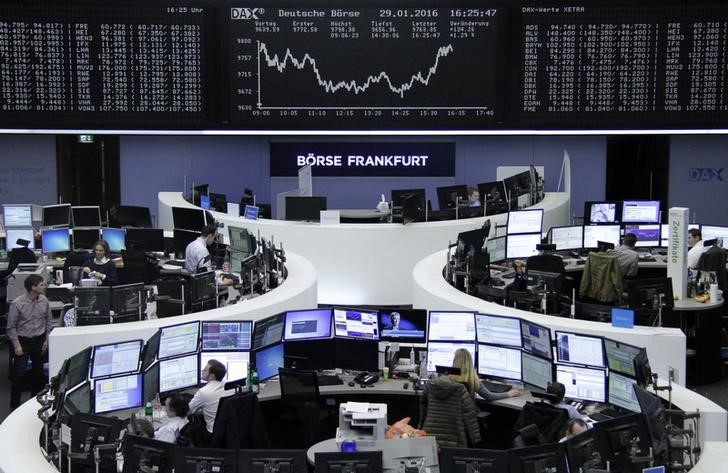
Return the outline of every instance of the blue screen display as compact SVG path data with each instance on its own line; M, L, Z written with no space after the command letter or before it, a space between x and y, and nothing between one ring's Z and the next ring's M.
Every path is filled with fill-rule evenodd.
M256 368L260 380L263 381L278 375L278 368L284 366L284 348L282 343L281 343L262 349L255 354Z
M70 251L70 244L69 231L66 227L61 229L49 230L44 230L42 233L42 247L44 253L49 253L66 252Z
M111 252L119 252L126 249L125 246L125 229L110 228L102 228L102 235L103 239L107 241Z

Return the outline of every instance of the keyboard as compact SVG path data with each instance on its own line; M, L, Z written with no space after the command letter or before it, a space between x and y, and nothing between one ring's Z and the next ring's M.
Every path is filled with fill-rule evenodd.
M594 412L587 417L591 418L593 421L597 422L601 422L609 420L613 418L599 412Z
M339 377L338 375L326 375L318 374L317 377L319 386L325 386L342 385L343 381Z
M512 385L481 380L481 382L490 392L495 393L504 393L509 391L512 389Z
M183 267L185 266L185 261L183 260L169 260L165 262L162 264L167 265Z
M588 416L595 421L599 422L609 420L624 416L615 410L610 408L606 408L598 412L594 412Z
M515 271L510 271L512 272L507 272L502 274L500 277L503 279L514 279L516 275Z

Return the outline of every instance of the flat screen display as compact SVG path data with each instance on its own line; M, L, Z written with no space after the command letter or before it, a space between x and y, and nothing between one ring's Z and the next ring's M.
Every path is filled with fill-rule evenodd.
M192 208L172 207L173 221L174 228L200 232L205 225L205 215L203 210Z
M585 211L584 216L585 224L613 224L619 222L619 202L585 202Z
M559 362L600 367L604 367L604 355L603 340L601 337L597 337L557 331L555 335L556 339L556 347L557 361Z
M506 254L508 259L521 258L527 258L538 254L537 246L541 243L541 233L535 233L533 234L525 234L507 235L507 241L506 246L507 252Z
M502 236L500 237L492 238L487 240L486 246L489 256L490 262L493 263L500 261L506 260L506 236Z
M451 341L476 342L476 330L474 313L470 312L445 312L429 311L428 336L428 341Z
M608 403L630 411L637 413L641 412L640 406L635 393L634 387L636 382L635 379L610 371L608 379Z
M332 309L311 309L313 310L290 311L286 312L284 332L284 341L323 338L329 338L331 335Z
M131 375L95 380L94 399L94 413L96 414L134 408L142 406L142 393L143 387L141 374L131 374Z
M479 344L478 347L478 374L487 377L493 377L506 379L521 380L522 376L522 369L521 350L519 349Z
M134 228L130 227L126 229L126 244L129 248L133 248L149 252L160 252L165 250L163 229L143 228Z
M6 228L15 227L33 227L32 216L32 205L28 204L26 205L3 205L4 225Z
M229 245L231 250L239 251L247 255L251 254L253 252L253 248L251 248L251 235L245 228L233 227L228 227L229 237Z
M159 392L162 393L185 388L195 386L199 383L199 368L198 355L195 353L186 356L159 361Z
M428 372L432 373L436 372L436 366L444 366L451 367L453 362L455 352L459 349L467 349L470 353L473 360L476 360L476 347L474 343L460 343L438 342L428 342L426 364Z
M352 309L337 308L333 309L334 319L335 337L363 339L377 341L380 339L378 316L378 312L363 311Z
M70 216L71 204L60 204L62 205L43 206L43 218L42 223L43 227L66 227L70 226Z
M250 352L244 351L215 351L213 352L201 351L199 357L199 369L200 374L209 361L213 359L218 361L226 367L226 374L221 381L226 382L242 379L247 377L248 367L250 360ZM200 384L205 384L208 382L200 378Z
M100 207L96 206L75 206L71 208L73 227L90 227L97 228L101 227Z
M257 349L269 345L280 342L282 339L284 329L285 313L281 313L270 317L256 321L255 323L253 339L253 349Z
M552 352L550 330L550 328L521 319L522 346L524 350L548 359L552 359Z
M185 323L161 328L158 352L158 359L167 358L195 352L196 353L198 348L199 330L199 321Z
M606 402L606 380L605 371L601 369L597 369L556 364L556 380L565 386L565 397L571 399L596 402Z
M638 355L641 350L640 348L617 341L605 338L604 343L607 365L611 372L615 371L630 376L635 376L634 358Z
M622 223L649 223L660 224L660 201L624 200L622 207Z
M637 239L635 246L638 247L653 247L660 246L661 242L661 229L659 224L633 224L624 226L624 234L630 233L634 234Z
M527 384L546 390L549 383L553 382L553 366L552 361L523 351L521 353L522 377L522 381Z
M670 226L666 224L662 224L661 226L660 224L661 230L661 246L666 248L669 244L669 230ZM690 228L695 228L694 226L690 226Z
M140 356L143 340L134 340L126 342L95 346L93 352L93 362L92 366L91 377L95 378L118 375L124 373L132 373L138 371Z
M551 232L550 243L556 245L556 251L580 249L583 247L583 234L584 226L566 226L564 227L555 227L551 228Z
M114 253L118 253L126 249L126 233L124 229L113 228L103 227L102 230L102 237L106 240L110 247L110 251Z
M276 343L276 344L262 348L254 353L256 367L260 381L264 381L278 375L278 367L284 367L284 348L282 343Z
M396 341L416 343L424 343L426 339L427 317L427 311L423 309L410 309L408 310L380 310L380 332L382 341Z
M73 246L74 250L92 250L95 244L100 238L100 233L99 229L85 229L75 228L73 231Z
M70 234L68 228L60 228L58 229L44 229L42 232L42 248L44 254L52 253L67 252L71 250L70 243Z
M523 210L511 211L508 213L507 234L539 233L540 234L542 230L543 209L533 209L531 210Z
M598 248L598 241L601 241L611 243L616 247L620 245L620 225L589 225L584 227L584 248Z
M201 350L209 351L212 350L250 350L252 345L252 321L202 321L202 343Z
M478 343L483 343L507 346L518 347L520 348L522 344L521 327L520 319L516 318L482 314L475 314L477 337Z
M28 248L30 249L34 249L34 232L32 228L26 229L16 229L6 228L6 251L10 251L15 248L19 248L22 246L17 244L17 240L21 239L29 241Z
M715 239L719 239L718 246L725 247L728 242L728 226L701 225L702 236L702 240L705 241Z

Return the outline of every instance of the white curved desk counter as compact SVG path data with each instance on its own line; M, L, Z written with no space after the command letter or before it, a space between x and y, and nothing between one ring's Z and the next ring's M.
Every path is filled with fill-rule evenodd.
M667 379L669 366L677 368L678 375L672 391L673 403L678 407L687 411L700 410L702 414L700 424L701 440L728 441L728 412L713 402L684 387L685 381L685 371L686 337L679 328L648 327L636 326L632 329L615 328L610 324L537 314L485 301L466 294L447 284L442 275L446 255L446 251L440 251L423 259L413 270L413 306L417 308L427 308L431 310L466 310L497 315L514 316L546 326L553 330L599 335L636 346L646 347L652 370L658 374L662 380Z
M261 296L215 309L167 318L119 324L76 327L58 327L50 333L49 373L57 373L65 359L87 346L139 339L147 340L161 327L196 320L257 320L289 310L317 307L317 291L316 270L310 262L294 253L287 252L286 266L288 270L288 277L280 286Z
M318 271L318 302L347 305L411 305L411 276L413 267L424 257L446 247L449 242L454 242L459 233L482 227L487 217L493 226L507 224L507 214L458 220L413 223L408 225L396 224L343 224L336 226L323 226L317 223L304 223L265 219L254 221L217 212L212 212L215 219L225 224L245 228L266 238L273 237L276 244L282 241L285 251L291 250L310 260ZM530 208L544 208L543 232L554 226L567 225L570 220L570 201L568 193L547 193L543 201ZM159 206L159 226L167 231L173 230L171 207L194 207L177 192L160 192L158 196ZM227 230L221 231L227 240Z

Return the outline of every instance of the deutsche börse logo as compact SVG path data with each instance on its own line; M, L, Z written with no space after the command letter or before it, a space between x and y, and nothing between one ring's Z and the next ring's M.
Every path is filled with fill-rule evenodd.
M723 181L722 173L724 168L689 168L689 181L694 182L698 182Z
M246 8L231 8L231 19L236 20L257 20L259 19L257 15L261 15L265 12L263 8Z

